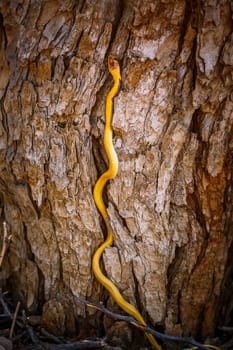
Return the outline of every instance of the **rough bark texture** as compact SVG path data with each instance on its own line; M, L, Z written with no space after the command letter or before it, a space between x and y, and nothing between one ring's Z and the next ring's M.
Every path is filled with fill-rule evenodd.
M175 334L212 335L218 318L220 323L232 323L233 306L230 300L233 287L231 278L232 208L232 129L233 117L232 72L233 56L232 9L230 0L176 1L125 1L107 0L77 1L73 0L29 1L2 0L0 4L1 19L0 86L0 181L1 217L9 224L13 237L4 271L12 287L21 297L31 313L43 306L43 323L56 334L75 330L75 320L80 317L96 317L93 312L74 302L72 296L77 295L96 301L107 299L108 295L95 280L91 271L91 256L104 238L104 230L93 200L92 191L96 179L106 168L106 158L102 142L105 99L112 82L106 67L106 55L111 52L121 60L122 72L122 86L115 103L113 126L115 147L119 158L119 172L116 179L109 184L105 196L115 240L114 246L106 250L104 257L104 267L108 275L117 285L127 299L138 307L151 325L161 324L166 332ZM118 311L116 304L109 300L108 306ZM227 300L228 308L223 307Z

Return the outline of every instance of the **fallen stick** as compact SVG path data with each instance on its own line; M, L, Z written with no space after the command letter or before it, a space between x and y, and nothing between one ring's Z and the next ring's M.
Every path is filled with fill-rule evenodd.
M152 328L141 324L132 317L130 316L126 316L115 313L114 313L105 307L101 304L97 304L86 300L80 297L76 297L77 301L83 303L87 306L95 309L104 313L112 318L116 320L123 321L129 323L135 327L146 333L149 333L153 335L158 339L165 341L180 342L189 344L197 348L204 350L211 350L206 344L206 346L196 341L192 338L188 337L172 336L164 334L154 330Z

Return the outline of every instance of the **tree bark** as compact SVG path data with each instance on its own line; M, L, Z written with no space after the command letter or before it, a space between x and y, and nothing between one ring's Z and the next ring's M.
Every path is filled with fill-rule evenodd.
M116 179L107 186L105 199L114 233L114 246L106 249L103 265L107 275L118 287L126 299L138 307L150 325L160 325L169 334L212 336L217 324L231 324L233 307L231 296L233 288L232 277L232 125L233 121L232 68L233 61L232 4L230 0L211 1L109 0L77 1L73 0L29 1L2 0L0 4L1 19L0 124L0 184L1 220L6 220L13 236L8 255L3 267L10 288L23 300L28 311L32 313L43 308L43 322L53 333L75 332L77 319L88 319L94 323L98 316L74 301L73 296L80 296L95 301L105 300L112 310L118 311L117 306L94 278L91 269L91 257L104 238L105 233L101 218L94 204L92 191L97 178L107 168L103 139L105 100L112 83L106 64L106 56L111 52L120 60L122 69L122 87L115 100L113 122L115 147L119 158L119 171Z

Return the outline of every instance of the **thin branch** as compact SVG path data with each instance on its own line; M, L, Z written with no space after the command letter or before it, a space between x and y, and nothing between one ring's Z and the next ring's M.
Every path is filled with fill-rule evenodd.
M169 341L186 343L196 347L197 348L204 350L211 350L211 349L189 337L171 336L161 333L147 326L143 325L130 316L125 316L118 314L112 312L106 308L101 304L98 304L90 302L80 297L76 297L77 301L84 303L87 306L98 310L104 313L112 318L116 320L125 321L129 323L142 331L146 333L149 333L153 335L158 339L165 341Z
M20 306L20 302L18 302L16 306L16 307L12 321L12 322L9 334L9 338L11 339L13 335L14 330L16 321Z
M3 296L2 292L0 290L0 302L2 306L4 314L5 314L11 318L12 320L12 315L7 305L7 304L4 299Z
M52 341L56 344L64 344L64 342L60 339L47 331L43 328L41 328L41 334L48 339Z
M13 320L13 317L8 307L8 306L3 297L3 295L0 290L0 303L2 306L3 310L6 315L10 317L11 320ZM19 326L22 330L24 327L24 323L18 319L16 319L16 323L18 327Z
M28 334L33 344L37 344L39 343L39 339L35 332L34 331L34 330L31 326L27 325L26 328Z
M233 335L233 327L223 326L217 328L219 329L219 330L226 333L232 333Z

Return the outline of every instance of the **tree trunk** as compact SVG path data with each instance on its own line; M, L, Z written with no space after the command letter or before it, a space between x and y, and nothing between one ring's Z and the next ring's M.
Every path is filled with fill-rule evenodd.
M119 171L115 180L110 182L105 193L105 200L114 233L114 246L105 250L103 266L107 274L118 287L126 299L137 307L151 326L159 325L169 334L213 335L217 324L232 324L233 305L231 299L233 287L232 278L232 125L233 121L232 68L233 61L232 4L230 0L184 1L140 0L46 1L29 1L1 0L0 5L1 18L0 135L0 185L1 219L8 223L13 238L3 268L9 287L24 301L29 313L43 309L43 321L47 328L57 334L76 331L76 320L87 319L94 325L100 316L75 301L74 296L81 296L93 301L106 301L111 310L119 311L118 307L95 279L91 269L91 256L104 239L105 229L93 200L93 187L97 179L107 166L103 140L105 98L113 82L106 65L107 54L112 53L120 60L122 72L121 90L115 99L113 123L115 148L119 159Z

